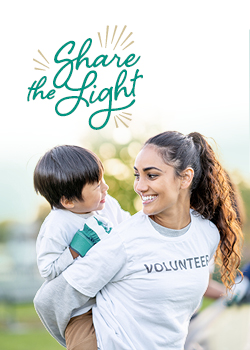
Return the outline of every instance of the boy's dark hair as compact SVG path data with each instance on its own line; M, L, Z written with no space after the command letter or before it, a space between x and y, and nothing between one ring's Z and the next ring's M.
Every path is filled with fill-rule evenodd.
M76 146L64 145L55 147L47 152L38 162L34 171L34 186L36 193L39 193L50 203L51 207L55 207L60 209L64 209L60 201L63 196L69 200L77 199L82 201L82 189L87 183L92 184L100 181L103 173L103 165L97 156L92 152L86 149Z

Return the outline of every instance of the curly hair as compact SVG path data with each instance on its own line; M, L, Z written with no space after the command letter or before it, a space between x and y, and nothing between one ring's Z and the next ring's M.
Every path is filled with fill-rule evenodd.
M234 284L237 271L241 274L239 267L241 259L241 253L243 242L243 236L241 228L242 224L242 218L240 214L240 209L235 189L227 173L222 167L217 158L211 146L209 145L204 136L196 132L191 133L186 136L178 132L172 131L168 131L152 137L144 145L152 144L156 146L165 163L175 168L175 172L177 176L181 177L183 171L190 166L194 171L194 175L191 186L190 207L196 211L205 218L213 222L218 228L220 235L220 242L216 252L215 261L220 267L221 279L226 288L230 290Z

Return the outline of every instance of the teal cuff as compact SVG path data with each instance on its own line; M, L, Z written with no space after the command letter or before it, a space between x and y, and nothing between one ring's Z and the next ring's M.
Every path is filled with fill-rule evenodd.
M82 257L86 255L86 254L96 243L100 241L100 239L96 233L86 224L85 223L83 231L78 230L74 236L70 244L70 248L73 250Z
M81 231L77 231L73 238L71 243L70 244L70 248L80 255L82 258L87 253L89 249L91 249L94 244L91 240L84 236L84 235Z

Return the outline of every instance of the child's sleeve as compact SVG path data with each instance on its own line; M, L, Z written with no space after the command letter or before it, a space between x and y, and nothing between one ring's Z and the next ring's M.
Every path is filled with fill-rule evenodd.
M34 299L34 305L37 313L45 327L48 331L62 346L66 347L65 337L64 335L67 325L70 320L73 310L81 307L85 305L88 301L89 297L83 295L76 290L68 284L61 274L59 277L48 283L46 282L44 283L37 293Z
M39 243L39 247L37 247L37 263L39 271L42 277L48 280L53 279L59 275L69 266L74 262L74 260L69 248L53 239L43 236Z

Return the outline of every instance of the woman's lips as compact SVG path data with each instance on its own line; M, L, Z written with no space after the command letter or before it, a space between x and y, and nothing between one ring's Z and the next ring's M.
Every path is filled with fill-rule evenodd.
M158 196L158 195L143 196L141 195L142 200L142 204L148 204L153 202Z

